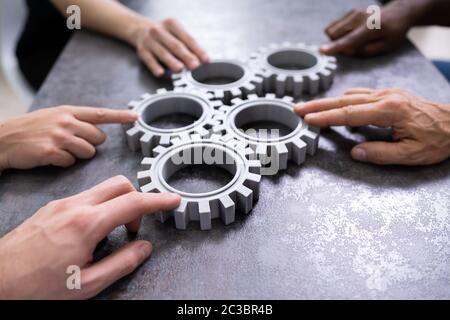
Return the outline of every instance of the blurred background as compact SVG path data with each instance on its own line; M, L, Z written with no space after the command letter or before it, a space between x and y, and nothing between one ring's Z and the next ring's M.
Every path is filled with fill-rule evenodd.
M26 18L26 10L24 0L0 0L0 121L26 112L33 100L35 93L23 78L18 67L17 60L15 54L15 46L23 25ZM426 57L431 60L450 60L450 28L434 27L421 27L412 29L409 34L409 38Z

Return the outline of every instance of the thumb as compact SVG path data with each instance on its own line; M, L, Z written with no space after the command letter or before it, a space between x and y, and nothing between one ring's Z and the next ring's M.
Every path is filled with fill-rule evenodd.
M84 297L87 298L93 297L112 284L123 277L131 273L149 257L152 251L152 246L150 242L142 240L134 241L127 244L115 252L83 270L81 276L81 290Z
M369 142L365 143L359 144L352 149L351 154L353 159L357 161L366 162L372 163L380 165L387 165L400 164L404 165L413 164L411 159L408 158L407 153L407 144L404 142Z

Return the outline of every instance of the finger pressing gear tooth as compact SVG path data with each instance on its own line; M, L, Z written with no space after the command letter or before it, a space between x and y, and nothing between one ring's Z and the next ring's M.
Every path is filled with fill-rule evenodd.
M213 135L208 139L202 139L200 135L194 134L189 137L173 139L173 145L169 147L159 146L153 152L154 156L144 158L141 165L146 169L138 173L138 181L142 192L173 192L179 194L182 198L180 205L174 210L159 213L159 219L162 223L173 216L177 229L186 229L190 221L199 221L201 230L211 229L211 220L220 217L225 224L229 224L235 221L235 212L240 211L246 214L250 212L259 193L259 185L261 177L259 173L261 166L259 160L248 160L255 151L234 140L222 141L220 135ZM193 193L177 190L168 183L168 179L176 172L182 168L195 164L202 164L219 166L228 171L233 177L226 185L219 189L203 193Z
M210 133L210 128L218 123L213 119L214 110L223 104L218 101L213 101L212 96L199 91L183 88L177 88L172 91L168 91L165 89L158 89L156 94L143 94L140 99L129 103L129 108L138 114L138 120L133 124L124 126L128 144L131 150L136 151L140 149L144 156L151 156L151 151L158 145L168 146L173 138L187 136L194 133L198 134L202 137L208 137ZM186 126L168 129L156 127L151 124L158 118L173 114L183 114L191 116L197 120Z
M274 93L279 97L287 95L297 98L304 93L311 95L316 95L319 91L329 89L332 83L337 68L336 57L327 56L320 53L318 47L314 46L309 46L302 43L293 44L288 42L280 44L272 44L268 47L262 47L252 54L249 63L254 72L264 79L264 91Z
M214 117L219 124L213 127L214 134L223 134L222 140L226 141L235 140L248 145L255 151L256 158L261 161L262 167L261 175L272 175L287 168L288 159L299 165L305 161L306 153L313 155L317 148L319 137L319 129L308 125L292 111L294 106L292 97L276 98L274 94L266 94L265 98L250 94L247 101L237 98L233 100L231 106L223 105ZM281 124L287 130L286 134L278 131L264 129L260 130L252 129L242 130L254 122L269 122Z

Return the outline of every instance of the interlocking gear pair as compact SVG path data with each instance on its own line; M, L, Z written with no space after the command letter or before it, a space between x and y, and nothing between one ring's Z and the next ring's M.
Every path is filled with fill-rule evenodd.
M145 94L139 100L130 102L129 107L138 113L139 117L135 124L126 127L127 142L133 151L140 150L145 157L141 163L145 170L138 173L138 180L142 192L175 192L182 196L181 204L173 211L159 213L159 219L163 222L173 216L177 229L186 229L190 221L199 221L201 230L211 229L211 220L220 217L226 225L235 221L235 210L248 213L258 197L261 175L275 174L280 170L287 169L288 159L297 164L303 163L307 153L313 156L318 145L319 130L309 126L293 113L294 99L286 94L298 97L305 93L312 95L331 86L336 67L335 58L321 55L315 47L286 43L260 49L253 55L248 63L233 59L216 59L192 71L184 71L173 76L175 89L171 92L160 88L155 95ZM228 184L219 189L204 193L188 193L175 189L167 181L177 171L191 164L198 164L192 155L196 154L225 155L228 160L215 164L228 171L233 177ZM269 136L253 135L240 129L260 120L284 124L290 133L279 136ZM196 118L190 125L173 129L163 129L151 125L157 118L177 113L186 114ZM188 154L189 163L173 160L181 158Z

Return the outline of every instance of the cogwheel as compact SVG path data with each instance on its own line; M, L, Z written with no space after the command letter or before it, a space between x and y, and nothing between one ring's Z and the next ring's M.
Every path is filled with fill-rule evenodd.
M226 225L235 221L235 209L246 214L251 211L254 201L258 198L260 178L259 171L261 166L258 160L247 159L253 154L253 150L235 141L230 140L226 143L222 141L219 135L213 135L208 139L202 139L200 135L194 134L187 138L175 138L171 147L158 146L153 151L154 157L143 158L142 165L147 169L138 173L138 181L142 192L173 192L179 194L182 198L180 205L174 210L159 213L159 219L162 223L173 216L175 221L176 229L186 229L190 221L199 221L201 230L211 229L211 220L220 217ZM183 168L195 164L203 164L219 166L228 171L234 178L223 187L216 190L204 193L191 193L178 190L168 184L168 180L174 173Z
M304 162L306 153L313 155L317 148L319 136L319 129L308 125L299 117L293 112L293 98L286 96L282 98L276 98L274 94L266 94L265 98L254 95L249 95L248 100L244 100L237 98L233 100L231 106L223 105L214 117L220 123L212 128L214 134L224 134L222 141L237 140L250 146L255 152L256 158L260 160L263 167L261 170L261 175L272 175L287 168L288 159L299 165ZM275 135L266 129L260 130L251 129L245 130L241 129L247 127L256 122L267 122L278 123L287 128L288 133Z
M184 136L194 133L198 133L201 137L207 137L210 133L209 129L217 123L213 119L214 110L222 105L219 101L213 101L211 96L202 92L183 88L177 88L171 92L164 89L158 89L156 94L146 94L142 95L140 100L130 102L128 107L138 113L139 117L137 121L132 125L125 125L124 127L130 149L134 151L141 149L144 156L151 156L151 150L157 145L170 145L170 141L175 137ZM195 117L197 120L190 124L179 128L165 129L153 126L151 123L156 119L162 116L169 115L175 113L186 114Z
M279 98L288 95L298 98L304 93L311 95L315 95L321 90L326 90L331 86L337 66L335 57L327 56L320 53L317 46L309 46L302 43L292 44L287 42L280 44L272 44L268 47L262 47L256 52L251 55L249 64L256 74L264 78L264 91L275 93Z
M227 58L217 58L207 63L202 65L194 70L183 70L181 73L173 74L172 78L174 87L185 87L197 89L208 93L212 93L215 98L221 100L225 103L229 103L233 98L238 97L246 98L247 94L255 93L259 95L262 93L263 78L254 74L245 62L237 59Z

